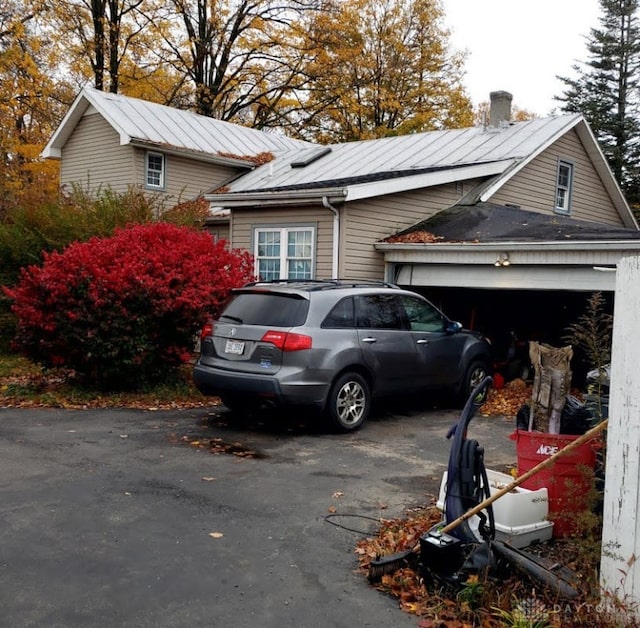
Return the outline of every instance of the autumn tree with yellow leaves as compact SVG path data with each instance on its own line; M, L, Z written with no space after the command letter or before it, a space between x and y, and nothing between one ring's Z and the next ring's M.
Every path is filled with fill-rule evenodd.
M37 159L80 87L90 84L98 89L130 95L256 128L272 128L306 139L335 142L473 125L471 104L462 85L464 55L449 50L441 0L64 0L17 0L0 8L0 120L3 129L0 148L3 171L1 194L10 196L13 189L25 189L35 180L55 188L55 164Z
M44 7L37 1L18 0L0 7L0 130L0 214L10 204L30 196L41 198L56 193L58 184L57 164L38 160L39 153L61 118L65 108L65 99L71 95L65 92L65 86L55 82L55 73L49 70L47 39L42 35L40 21Z
M473 125L472 107L462 85L464 55L448 50L448 32L443 26L443 10L439 0L416 0L403 2L394 0L343 0L335 2L332 9L313 16L308 26L308 47L315 47L315 57L305 68L309 78L306 92L299 93L302 109L298 126L303 134L320 141L342 141L371 138L448 128L457 128Z

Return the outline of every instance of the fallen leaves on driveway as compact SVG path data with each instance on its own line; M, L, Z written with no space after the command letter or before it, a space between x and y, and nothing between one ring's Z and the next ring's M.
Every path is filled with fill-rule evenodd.
M62 369L40 370L34 365L29 365L32 371L0 377L0 407L29 408L54 407L69 409L110 408L120 407L154 411L172 409L185 409L209 407L220 403L217 398L207 397L196 390L191 381L191 369L187 366L180 372L179 383L172 387L158 387L157 391L148 393L136 392L104 392L88 389L80 384L73 372L68 372Z
M221 437L207 438L193 438L187 435L181 437L181 442L197 449L205 449L214 454L230 454L240 458L263 458L264 455L238 441L230 442L225 442Z
M72 409L107 408L122 407L152 411L172 409L184 409L201 408L219 405L221 401L214 397L206 397L196 390L190 379L190 371L187 367L182 375L185 386L179 391L160 391L164 398L155 393L130 392L106 393L84 389L75 384L72 374L61 371L46 371L21 375L14 375L0 378L0 407L18 407L22 408L53 407ZM487 402L482 406L480 413L484 416L498 416L515 417L519 408L531 397L531 386L521 380L513 380L499 390L493 388L489 390Z

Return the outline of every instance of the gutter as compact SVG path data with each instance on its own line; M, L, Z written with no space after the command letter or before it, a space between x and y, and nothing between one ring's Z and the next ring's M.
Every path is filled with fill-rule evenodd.
M338 209L331 204L327 196L322 196L322 205L332 213L334 217L333 224L332 256L332 277L336 279L339 278L339 252L340 230L340 218Z
M343 202L347 195L347 190L343 188L317 188L313 189L236 192L210 193L204 195L205 200L226 208L239 207L255 207L279 205L324 204L324 198L331 202Z

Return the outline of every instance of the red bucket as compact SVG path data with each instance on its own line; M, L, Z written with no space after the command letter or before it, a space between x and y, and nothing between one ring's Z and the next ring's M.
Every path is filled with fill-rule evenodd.
M593 487L597 452L600 447L600 439L594 438L561 457L550 466L541 470L520 485L533 491L546 486L548 491L549 507L549 519L554 522L553 533L554 537L567 537L576 533L576 515L588 510ZM509 437L516 442L519 477L524 474L577 439L579 435L551 434L536 431L516 430Z

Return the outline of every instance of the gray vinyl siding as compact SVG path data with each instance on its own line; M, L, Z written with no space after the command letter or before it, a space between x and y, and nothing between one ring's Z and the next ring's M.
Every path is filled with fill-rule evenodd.
M384 275L384 259L382 253L374 250L374 243L422 220L454 204L462 194L468 192L477 181L468 181L462 186L454 184L448 184L432 188L362 200L347 205L341 227L341 248L340 271L343 276L356 279L382 279Z
M95 192L101 188L108 188L121 193L135 183L133 147L128 146L120 146L118 133L97 112L82 117L62 149L61 166L61 184L68 189L74 184L89 192Z
M297 225L314 226L316 230L315 237L315 278L328 278L332 276L333 215L327 210L321 207L308 207L300 208L288 207L286 208L270 208L266 210L259 210L233 209L231 223L231 245L235 248L245 249L253 255L253 232L256 227L267 227L271 226L286 227Z
M169 205L194 198L220 186L236 174L236 170L231 168L195 160L180 156L165 154L165 186L162 191L149 189L150 192L162 195ZM145 182L146 150L136 146L135 153L135 164L136 184L144 187ZM149 152L162 153L162 150L152 150Z
M228 223L224 224L222 223L220 224L211 224L206 226L206 230L216 241L223 239L229 242L230 232L230 227Z
M518 205L523 209L548 214L555 214L555 196L558 159L562 159L573 163L573 184L570 216L573 218L617 226L625 226L575 131L572 131L553 144L518 173L494 195L488 200L493 203Z
M92 193L107 188L122 194L132 187L145 188L145 150L131 145L120 145L119 135L99 113L91 113L82 117L62 149L61 168L61 183L68 188L75 184ZM193 198L223 184L236 174L236 170L225 166L198 161L185 157L165 154L165 189L160 191L148 190L151 194L158 194L164 199L167 206ZM151 152L162 153L162 149Z

